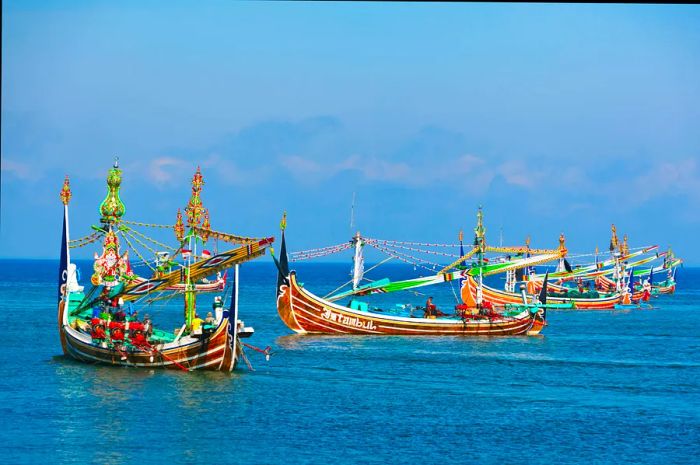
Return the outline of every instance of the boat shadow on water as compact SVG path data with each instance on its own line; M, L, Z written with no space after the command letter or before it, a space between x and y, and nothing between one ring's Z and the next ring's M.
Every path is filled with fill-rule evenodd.
M513 340L521 341L525 343L538 343L547 339L541 334L528 336L524 335L519 336L485 335L478 336L462 335L414 336L397 335L329 334L291 334L276 338L275 344L284 349L292 351L319 348L327 349L332 348L340 350L352 350L365 347L373 347L391 345L406 346L423 346L434 343L443 343L447 340L468 347L484 344L499 344L504 341Z
M89 364L74 359L67 355L62 354L52 356L49 363L55 365L57 374L68 377L82 377L85 385L95 384L102 382L117 389L121 388L133 388L139 381L166 377L168 382L175 383L179 386L196 389L200 384L203 390L216 390L217 382L224 381L237 380L243 375L239 372L209 371L199 371L185 372L178 370L163 370L156 368L148 368L103 364L99 363ZM231 386L227 384L226 390Z

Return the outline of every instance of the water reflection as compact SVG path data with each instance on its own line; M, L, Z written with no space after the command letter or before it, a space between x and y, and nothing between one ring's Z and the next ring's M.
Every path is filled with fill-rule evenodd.
M225 408L246 373L196 372L185 373L178 370L159 370L84 364L62 356L52 358L58 385L58 391L61 401L57 403L56 432L61 441L72 445L58 450L63 462L76 461L76 457L82 457L78 462L121 464L132 463L148 456L158 464L166 460L196 460L201 445L192 439L201 437L203 431L215 432L215 417L212 413ZM152 449L155 444L162 453L154 458Z

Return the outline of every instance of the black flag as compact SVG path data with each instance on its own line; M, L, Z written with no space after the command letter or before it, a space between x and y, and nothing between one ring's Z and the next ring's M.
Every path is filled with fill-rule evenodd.
M539 300L541 304L546 305L547 301L547 290L548 276L548 272L547 272L544 279L542 288L539 295Z
M58 300L60 301L62 296L61 287L65 284L67 284L67 278L68 270L67 272L68 260L68 253L66 235L67 237L67 221L66 214L64 208L63 230L62 235L60 260L58 280Z
M524 268L517 268L515 271L515 275L516 281L524 281L524 276L525 272Z
M286 244L284 230L282 230L282 236L280 250L279 261L275 260L278 270L277 288L277 292L278 296L280 292L280 287L284 284L289 284L287 279L289 272L288 259L286 249Z
M572 272L572 268L569 262L565 259L564 260L564 267L567 272Z

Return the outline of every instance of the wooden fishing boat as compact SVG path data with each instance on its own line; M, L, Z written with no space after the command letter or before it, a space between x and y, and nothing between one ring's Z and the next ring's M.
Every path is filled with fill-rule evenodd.
M298 333L355 334L432 335L502 336L515 335L532 335L539 334L545 325L544 309L525 306L510 314L499 314L452 316L430 318L384 315L370 311L363 311L341 306L316 296L299 285L294 270L285 277L286 283L280 286L277 307L281 319L290 329Z
M92 235L70 241L68 205L72 195L67 176L61 194L64 216L58 286L58 329L64 354L82 362L134 367L179 369L184 371L201 370L233 371L241 357L246 360L241 338L252 336L253 329L246 327L238 317L238 289L240 264L263 255L275 238L246 238L210 230L208 211L202 207L200 195L203 181L199 167L193 179L192 194L186 210L188 225L187 235L179 210L175 226L149 225L174 230L178 242L177 251L188 250L204 244L211 235L238 246L231 249L204 256L195 253L183 254L183 261L175 270L160 273L149 279L138 276L132 268L129 259L129 251L136 253L145 265L156 270L132 244L135 240L142 244L148 237L140 233L136 234L129 225L137 224L123 219L125 208L119 196L121 172L116 161L107 178L108 194L100 206L101 224ZM196 297L200 290L195 283L229 268L233 269L229 306L224 305L225 295L215 297L211 315L204 321L198 317ZM147 311L152 303L180 296L184 301L184 325L172 332L155 327L147 315L141 320L137 313ZM103 238L103 255L95 254L94 273L91 278L92 288L88 291L78 283L77 268L70 258L70 249L93 243ZM121 239L131 247L122 252ZM211 282L219 288L219 278ZM154 243L165 246L161 241L151 239Z
M663 286L652 286L654 272L672 268L681 262L666 252L657 252L658 246L643 247L631 253L628 243L628 238L626 234L623 241L618 241L615 225L611 225L612 233L610 244L611 259L599 262L597 247L595 254L595 264L572 267L562 258L556 270L548 275L557 282L548 284L548 302L570 303L574 309L600 309L636 307L640 302L646 302L654 295L658 295ZM520 278L527 291L519 294L514 291L514 280L511 280L510 290L507 282L504 292L484 285L484 298L496 305L526 301L528 297L540 292L542 285L542 275L538 276L531 270ZM472 278L463 288L464 299L474 299L480 286ZM660 259L665 260L662 266L645 269L638 267Z
M548 303L563 305L570 304L571 308L582 309L610 309L620 302L620 294L616 293L595 298L576 298L558 297L549 293L547 296ZM481 286L484 300L496 305L516 304L523 303L527 298L520 294L503 290L499 290L483 284ZM462 293L462 297L465 302L474 301L479 293L479 285L473 277L469 276L465 281L461 289Z
M540 333L545 325L546 309L527 305L513 306L507 311L497 312L463 308L454 315L431 315L427 316L393 315L370 310L360 305L342 306L331 300L316 296L299 284L295 271L289 271L284 231L287 219L283 219L280 261L275 260L279 272L278 285L277 310L283 322L296 333L308 334L420 335L502 336L523 335L535 335ZM424 278L394 283L383 280L386 285L360 289L358 285L363 261L361 255L361 238L358 233L353 244L355 249L355 295L377 292L389 292L393 289L406 289L434 284L452 279L453 275ZM335 300L350 294L344 293L336 296Z

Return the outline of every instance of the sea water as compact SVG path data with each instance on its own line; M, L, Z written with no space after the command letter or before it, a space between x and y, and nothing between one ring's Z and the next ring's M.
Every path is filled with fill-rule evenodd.
M268 258L242 266L240 284L240 317L257 331L247 342L274 350L270 362L248 349L254 372L242 363L235 373L165 371L88 365L63 357L57 332L56 284L57 262L0 260L0 368L0 441L3 463L149 464L190 463L292 464L301 463L699 463L700 453L700 269L679 269L677 294L652 300L654 309L614 311L549 311L549 324L540 336L487 338L423 337L297 336L287 329L277 316L275 305L276 270ZM298 278L312 292L323 295L349 279L349 264L298 264ZM369 304L385 308L396 303L422 305L429 293L443 311L454 307L454 288L446 285L417 293L377 298ZM173 330L182 319L182 304L171 301L149 309L156 323ZM388 276L416 276L418 271L387 267ZM83 284L89 280L90 265L79 262Z

